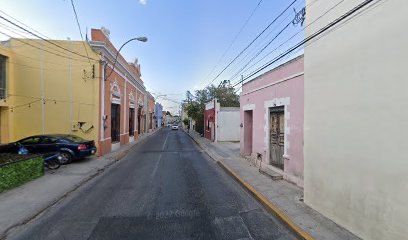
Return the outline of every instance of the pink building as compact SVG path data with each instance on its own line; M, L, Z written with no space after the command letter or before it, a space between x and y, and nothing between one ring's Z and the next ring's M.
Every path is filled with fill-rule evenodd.
M304 167L303 158L303 134L304 112L304 59L302 55L271 70L243 85L243 90L240 96L241 116L241 155L250 156L254 159L261 158L263 166L283 175L284 179L303 187L303 171Z

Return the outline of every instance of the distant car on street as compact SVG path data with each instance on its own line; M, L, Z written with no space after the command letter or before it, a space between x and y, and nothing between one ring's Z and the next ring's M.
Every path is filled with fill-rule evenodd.
M19 146L23 146L27 149L29 153L41 153L39 154L54 152L60 152L60 164L67 164L73 161L73 160L82 158L96 154L96 149L94 141L90 140L86 140L74 135L64 134L52 134L50 135L41 135L31 136L20 140L10 145Z
M171 130L178 130L179 128L180 127L176 124L173 124L171 128L173 129Z

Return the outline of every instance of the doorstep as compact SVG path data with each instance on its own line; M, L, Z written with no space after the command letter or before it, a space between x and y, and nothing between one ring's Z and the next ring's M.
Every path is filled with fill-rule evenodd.
M281 180L283 179L283 175L269 168L268 165L261 164L260 169L259 167L259 172L265 175L273 180Z

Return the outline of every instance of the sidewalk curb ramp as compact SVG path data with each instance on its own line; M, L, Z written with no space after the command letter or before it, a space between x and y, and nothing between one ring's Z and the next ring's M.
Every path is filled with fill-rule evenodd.
M188 133L187 133L197 144L200 148L204 150L208 156L214 160L224 171L234 179L253 196L259 202L270 212L276 216L285 224L296 234L302 239L307 240L313 240L313 237L308 233L302 229L287 216L284 212L274 205L264 196L260 193L253 187L242 179L236 172L231 169L220 160L215 159L212 155L208 153L207 149L201 145L201 143Z
M28 223L45 213L47 210L61 202L64 199L79 188L91 180L98 176L127 155L133 148L153 135L157 133L160 129L153 132L147 136L141 139L132 146L127 149L120 151L116 152L114 156L109 157L109 159L114 160L106 165L100 169L96 170L96 172L84 178L82 181L75 185L69 190L63 194L59 197L55 199L48 204L42 208L36 213L11 226L4 231L0 233L0 240L7 239L10 233L14 231L15 229Z

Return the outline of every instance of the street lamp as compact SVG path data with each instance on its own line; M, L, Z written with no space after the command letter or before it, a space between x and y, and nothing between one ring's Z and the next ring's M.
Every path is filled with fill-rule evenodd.
M105 80L108 79L113 72L115 68L115 66L117 62L117 60L119 53L124 46L130 42L133 41L137 40L138 41L143 42L147 42L147 37L138 37L130 39L123 44L119 49L116 54L112 69L109 75L105 77L104 81Z

